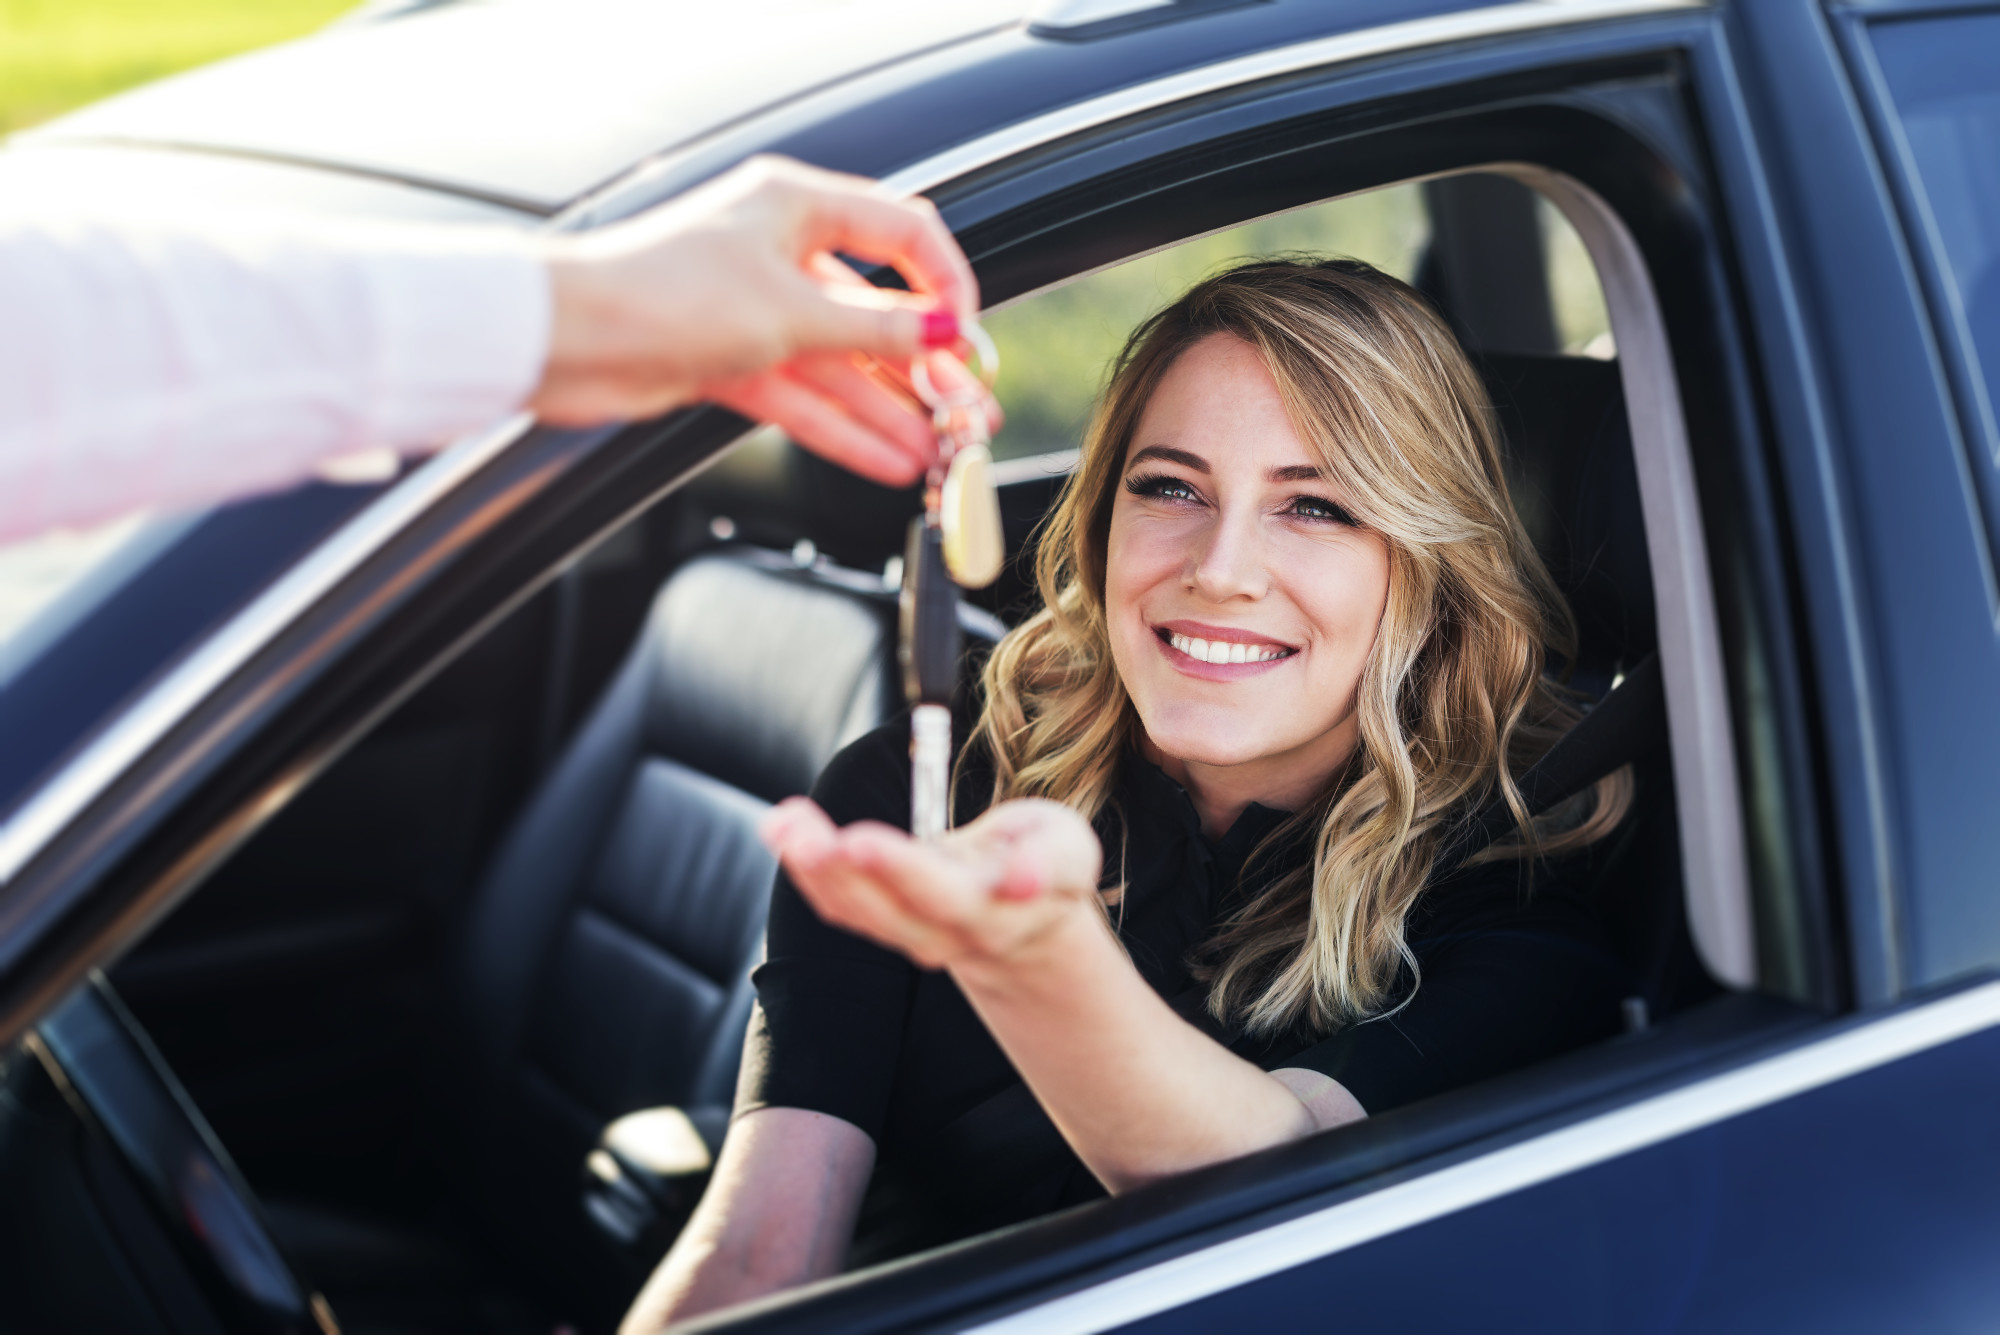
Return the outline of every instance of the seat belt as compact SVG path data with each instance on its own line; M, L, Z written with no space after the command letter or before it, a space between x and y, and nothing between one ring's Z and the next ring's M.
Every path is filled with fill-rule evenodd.
M1658 653L1650 653L1516 781L1529 815L1540 815L1618 769L1665 748L1667 741L1664 683ZM1514 816L1503 798L1496 795L1467 824L1437 861L1440 870L1453 872L1515 826Z

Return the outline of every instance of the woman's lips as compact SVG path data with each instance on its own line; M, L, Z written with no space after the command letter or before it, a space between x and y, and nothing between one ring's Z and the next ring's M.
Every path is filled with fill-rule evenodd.
M1243 632L1192 623L1177 623L1154 627L1155 636L1170 662L1183 673L1211 680L1230 680L1267 671L1297 654L1295 649L1281 643L1260 639Z

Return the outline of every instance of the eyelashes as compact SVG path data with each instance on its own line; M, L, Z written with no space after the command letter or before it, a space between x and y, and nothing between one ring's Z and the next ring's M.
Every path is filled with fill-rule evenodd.
M1123 485L1129 493L1137 497L1187 503L1201 500L1192 486L1180 478L1167 474L1136 474L1127 478ZM1321 496L1302 494L1293 497L1281 513L1314 522L1331 523L1349 527L1361 527L1357 519L1344 507Z
M1131 495L1145 498L1193 501L1198 499L1192 488L1182 480L1165 474L1139 474L1126 479L1124 486Z
M1300 496L1294 498L1287 512L1301 517L1328 521L1351 527L1358 527L1358 521L1344 507L1320 497L1310 496Z

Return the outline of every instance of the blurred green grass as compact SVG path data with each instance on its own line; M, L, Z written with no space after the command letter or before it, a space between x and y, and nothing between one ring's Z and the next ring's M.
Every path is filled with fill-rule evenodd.
M1412 277L1430 231L1418 186L1390 188L1320 204L1200 238L1094 274L989 314L985 322L1002 357L997 392L1008 418L993 446L996 458L1020 457L1077 445L1109 365L1134 325L1203 277L1242 259L1298 252L1363 259L1406 280Z
M1198 280L1244 259L1296 254L1360 259L1411 282L1430 238L1430 225L1421 187L1411 183L1329 201L1186 242L1026 298L985 317L1002 362L996 390L1008 417L993 446L995 458L1017 458L1078 446L1111 363L1131 330ZM1597 277L1580 239L1552 205L1541 209L1553 311L1563 349L1573 354L1609 356L1608 319Z
M306 33L353 8L357 0L0 0L0 136L120 91L207 62Z

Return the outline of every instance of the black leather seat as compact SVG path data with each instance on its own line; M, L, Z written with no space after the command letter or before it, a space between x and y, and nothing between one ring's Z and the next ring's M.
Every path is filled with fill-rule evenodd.
M756 839L757 820L772 802L806 791L835 751L901 709L895 654L896 595L877 576L821 565L802 570L780 554L738 548L690 560L664 584L623 667L510 830L481 884L455 947L436 1083L458 1210L558 1312L592 1326L616 1317L634 1279L593 1235L580 1206L580 1171L603 1126L623 1113L657 1105L726 1108L732 1097L775 862ZM281 1202L272 1210L277 1230L340 1310L438 1311L420 1276L382 1261L405 1242ZM999 625L968 607L963 613L974 638L993 639Z
M1578 618L1579 646L1572 681L1595 695L1608 689L1617 672L1633 666L1658 647L1653 588L1628 418L1617 363L1583 358L1488 353L1478 359L1508 443L1515 507ZM1609 934L1629 963L1650 1017L1659 1019L1695 1004L1720 990L1699 962L1687 927L1671 756L1662 752L1635 765L1636 812L1615 838L1595 854L1598 906Z
M756 821L771 803L805 791L835 752L901 707L894 667L895 599L877 577L798 569L776 554L740 552L694 559L666 582L625 665L508 835L473 904L457 960L457 1028L468 1046L454 1124L465 1134L459 1181L491 1240L542 1269L552 1261L580 1283L563 1284L579 1300L620 1286L579 1207L580 1168L604 1125L621 1114L654 1105L727 1106L732 1096L775 862L757 840Z

